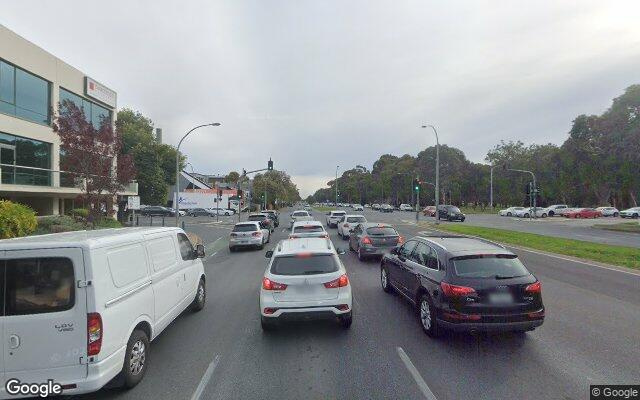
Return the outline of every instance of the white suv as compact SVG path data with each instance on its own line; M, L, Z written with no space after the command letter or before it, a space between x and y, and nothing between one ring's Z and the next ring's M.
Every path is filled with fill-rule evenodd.
M300 221L294 223L291 229L291 233L289 236L290 239L297 238L308 238L313 237L328 238L329 236L324 227L320 221Z
M407 204L402 204L399 206L399 210L402 211L413 211L413 207L411 205Z
M343 250L336 251L330 240L321 238L283 239L274 250L265 252L270 260L264 274L260 291L260 310L262 330L269 330L279 321L290 320L323 319L321 318L337 319L343 328L349 328L352 322L352 290L344 267L337 254L344 254Z
M354 228L358 224L367 222L366 218L362 215L346 215L340 219L337 225L338 235L342 237L342 239L347 240L350 234L350 230Z
M331 211L331 212L327 214L326 221L327 227L331 228L332 227L337 227L337 225L339 221L342 217L346 215L346 212L341 210L336 210L338 211Z

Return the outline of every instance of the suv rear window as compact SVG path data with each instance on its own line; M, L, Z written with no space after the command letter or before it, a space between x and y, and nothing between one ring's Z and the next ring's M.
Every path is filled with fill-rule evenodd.
M367 234L373 236L394 236L398 235L397 231L393 228L389 227L373 227L367 229Z
M342 211L337 211L339 212L333 212L333 216L342 216L346 215L346 212Z
M310 275L331 273L338 271L338 266L334 258L334 256L329 254L330 255L320 255L302 256L298 255L294 256L283 256L275 257L270 270L272 274L279 275Z
M294 233L307 233L324 232L324 230L322 226L316 225L305 225L303 226L295 226L294 229Z
M305 216L309 216L310 215L306 212L294 212L293 215L295 217Z
M248 220L251 221L261 221L269 217L259 215L255 215L253 216L249 216Z
M351 223L355 223L366 222L366 219L363 217L347 217L347 221L345 222Z
M250 232L257 231L257 229L256 225L252 224L244 224L242 225L235 225L233 229L233 232Z
M524 276L529 275L529 272L516 256L512 255L475 255L471 256L460 257L452 259L453 264L456 275L460 277L471 278L507 278Z
M67 310L73 307L75 300L73 264L70 259L59 257L44 257L40 258L11 259L4 262L6 274L5 284L6 290L5 315L22 315L57 312Z

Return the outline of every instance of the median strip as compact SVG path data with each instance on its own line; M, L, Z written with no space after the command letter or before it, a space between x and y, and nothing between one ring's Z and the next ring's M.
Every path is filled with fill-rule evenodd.
M548 252L570 256L582 259L635 269L640 269L640 249L636 248L603 244L572 239L568 239L521 232L501 229L480 227L457 224L442 224L438 226L429 223L429 228L467 235L472 235L499 242Z

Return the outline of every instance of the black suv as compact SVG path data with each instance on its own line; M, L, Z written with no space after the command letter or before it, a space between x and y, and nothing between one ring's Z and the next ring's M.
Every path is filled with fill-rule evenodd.
M413 238L383 257L381 263L381 285L385 292L397 291L416 306L417 316L424 331L431 336L436 336L444 328L459 331L510 331L523 332L532 330L542 325L545 312L541 295L541 283L529 272L516 255L501 246L488 241L461 236L442 236L424 237Z
M461 212L461 211L458 207L451 205L439 205L438 208L439 219L444 219L450 221L460 220L463 223L466 217L465 214Z

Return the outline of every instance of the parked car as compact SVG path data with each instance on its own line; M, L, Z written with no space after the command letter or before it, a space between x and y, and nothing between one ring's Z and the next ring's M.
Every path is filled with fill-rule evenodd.
M438 211L439 219L444 219L450 221L459 221L464 222L466 218L465 214L461 212L461 211L458 207L451 205L438 205Z
M3 269L4 305L1 318L5 343L4 372L18 381L45 383L49 380L64 386L64 395L96 392L119 374L125 388L135 387L153 364L150 343L188 307L197 312L205 306L206 297L205 274L200 258L204 257L204 246L194 248L182 229L171 227L148 227L60 233L0 241L0 261Z
M173 209L161 206L146 206L148 207L141 208L140 213L141 215L146 216L175 216L175 212Z
M380 204L375 203L371 205L371 208L374 210L379 210L380 206Z
M263 224L267 228L268 228L270 232L274 232L275 230L275 226L273 220L265 213L253 213L248 216L247 221L263 222Z
M424 208L423 209L422 211L424 216L429 216L434 217L436 212L436 207L434 206L428 206Z
M279 225L279 215L277 211L273 210L263 210L262 213L266 214L271 217L275 227L278 227Z
M353 211L364 211L364 207L362 205L358 204L354 204L353 207Z
M230 209L220 208L206 208L207 212L208 211L213 215L219 215L230 216L235 214L235 212L234 211Z
M568 205L564 204L556 204L548 206L548 214L549 216L562 215L565 210L569 209Z
M599 207L595 210L600 211L603 217L617 217L620 215L620 211L616 208L607 206L608 207Z
M271 232L268 225L262 220L260 221L249 221L236 223L229 236L229 248L230 252L233 252L239 248L250 247L261 249L265 246L263 245L270 242L270 234Z
M350 231L356 224L367 222L366 218L362 215L347 214L340 219L337 225L338 235L342 237L346 241L349 237Z
M535 215L535 217L542 218L546 218L548 215L549 210L545 208L537 207L536 206L535 213L534 212L534 208L532 207L530 208L524 208L521 210L516 210L515 212L515 216L521 218L530 218L530 217Z
M431 336L437 336L443 328L458 331L507 331L526 332L543 325L545 310L542 301L540 282L526 268L515 254L498 245L480 239L439 235L438 237L414 237L382 258L380 271L382 289L386 292L399 292L417 308L417 318L424 332Z
M524 207L510 207L499 211L499 215L502 216L508 216L510 217L515 215L517 211L525 210L524 209Z
M264 274L259 295L259 303L262 329L271 331L278 322L286 320L326 318L337 319L343 328L349 328L352 323L352 289L345 269L337 254L344 254L344 250L336 250L330 239L316 238L306 238L304 239L290 239L280 241L275 250L266 252L266 257L270 259Z
M320 221L298 221L293 224L289 237L290 239L299 238L317 237L324 238L329 238L329 235Z
M387 204L384 204L380 205L379 211L385 213L392 213L394 209L391 205Z
M300 221L307 221L314 220L314 219L309 213L309 212L303 210L299 210L292 212L290 216L291 218L289 229L290 228L291 229L292 228L294 223Z
M190 216L194 217L201 216L213 216L216 214L212 211L208 210L204 208L192 208L187 211L187 215Z
M602 216L601 212L593 208L575 208L570 211L564 212L562 216L569 218L597 218Z
M326 220L326 224L328 228L336 227L339 221L342 217L346 215L346 212L341 210L335 210L328 213L327 212Z
M620 216L624 218L632 218L636 219L639 218L640 214L640 207L634 207L622 211L620 212Z
M412 211L414 210L413 206L409 205L410 204L406 204L402 203L404 204L400 204L399 209L401 211Z
M404 239L391 225L385 224L367 222L356 225L349 235L349 249L356 252L359 260L364 261L369 258L374 257L379 257L387 253L397 246L402 244Z

